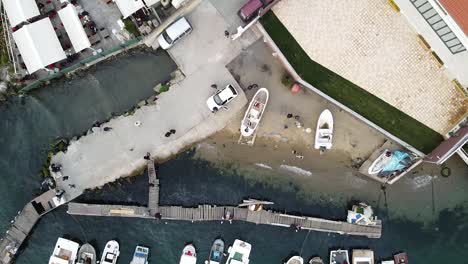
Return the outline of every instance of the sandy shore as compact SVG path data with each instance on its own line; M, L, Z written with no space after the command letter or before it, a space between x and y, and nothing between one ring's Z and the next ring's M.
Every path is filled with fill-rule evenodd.
M384 136L318 96L308 91L304 91L294 94L281 83L282 69L261 42L257 42L227 66L236 77L243 88L255 83L262 87L267 87L270 92L270 100L259 130L255 145L251 146L237 144L242 113L235 118L225 130L198 144L196 148L196 158L207 160L220 168L228 168L253 181L265 183L280 188L294 189L300 198L307 200L342 203L352 200L363 200L381 208L385 208L385 199L379 183L360 174L357 169L359 162L365 159L386 140ZM468 199L461 188L468 188L468 170L457 156L449 161L449 166L453 169L451 178L431 177L439 174L440 169L427 164L422 165L386 190L388 213L392 216L424 221L431 219L444 208L452 208ZM319 115L326 107L334 114L335 126L333 149L321 155L313 147L316 123ZM302 128L297 128L295 119L285 117L289 112L299 117ZM305 157L301 160L291 153L293 149ZM256 91L246 90L246 95L249 100ZM311 134L305 132L305 128L311 128Z

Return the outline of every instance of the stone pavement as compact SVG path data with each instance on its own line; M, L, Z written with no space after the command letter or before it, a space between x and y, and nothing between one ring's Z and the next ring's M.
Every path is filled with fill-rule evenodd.
M416 38L416 33L403 16L392 9L385 0L370 0L348 1L344 0L328 1L286 0L278 3L273 9L275 13L306 52L310 58L377 96L438 132L443 134L454 125L463 114L467 112L467 100L454 86L434 60L428 51L421 47Z

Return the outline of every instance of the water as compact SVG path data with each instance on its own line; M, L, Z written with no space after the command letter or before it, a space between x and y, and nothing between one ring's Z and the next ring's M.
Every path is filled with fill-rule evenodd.
M341 247L348 249L360 247L373 249L378 257L390 258L393 253L403 250L409 252L411 263L450 263L457 258L460 263L468 263L468 221L467 204L460 203L453 209L443 209L431 219L430 224L409 220L404 217L388 218L384 206L377 210L377 214L382 216L384 221L383 235L381 239L371 239L315 232L311 232L306 241L307 231L295 232L286 228L240 223L195 223L117 218L71 216L66 213L66 208L59 208L41 219L18 258L16 263L47 263L58 236L69 237L81 242L90 241L100 253L107 240L118 239L122 251L119 263L129 263L134 249L138 243L151 247L151 263L177 263L185 242L194 242L199 250L199 263L203 263L213 240L221 235L229 245L236 238L244 239L253 244L251 263L260 264L282 263L292 252L301 252L306 259L315 254L327 259L329 249ZM3 203L0 212L0 231L6 230L11 219L38 191L40 179L38 172L44 160L51 141L61 137L71 137L87 130L93 122L109 118L112 112L117 113L125 111L142 99L151 95L153 86L165 79L175 66L165 53L136 52L128 56L103 64L72 82L62 81L40 90L25 98L16 98L0 106L0 198ZM161 203L191 206L201 203L236 204L243 198L250 197L275 200L275 210L295 212L332 219L343 219L349 202L329 203L303 198L309 196L299 195L300 183L292 180L280 188L252 178L256 175L239 174L233 165L226 164L223 170L216 169L206 161L194 159L192 152L187 152L161 165L158 175L161 181ZM147 198L147 182L146 175L106 187L101 191L84 194L81 201L144 204ZM437 205L442 206L451 202L450 191L438 196ZM416 193L407 195L409 207L412 200L428 199ZM397 210L408 206L395 204L391 210Z

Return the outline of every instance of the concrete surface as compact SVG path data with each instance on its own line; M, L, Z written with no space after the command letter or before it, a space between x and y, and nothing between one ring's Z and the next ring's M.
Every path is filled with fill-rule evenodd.
M379 97L399 109L438 132L444 134L467 110L467 100L454 86L446 75L444 69L440 69L430 53L423 48L418 42L414 30L402 15L395 12L385 0L328 1L286 0L278 3L273 9L275 13L307 53L310 58ZM427 105L431 106L429 112Z

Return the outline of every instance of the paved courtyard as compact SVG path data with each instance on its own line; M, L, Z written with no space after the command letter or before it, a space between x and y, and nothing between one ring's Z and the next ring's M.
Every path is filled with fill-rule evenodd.
M275 13L302 47L312 59L377 96L438 132L444 134L467 112L468 100L454 86L428 51L419 44L414 30L400 13L396 13L385 0L365 0L349 1L343 0L329 1L283 0L273 9Z

